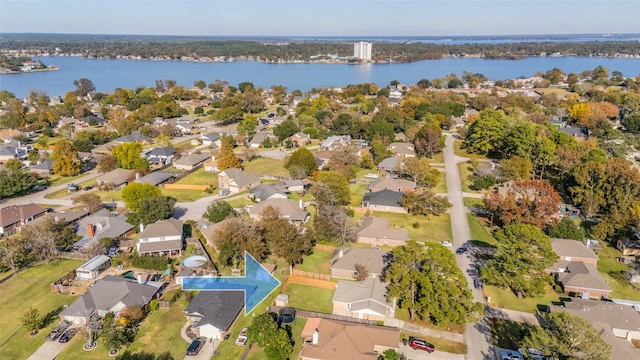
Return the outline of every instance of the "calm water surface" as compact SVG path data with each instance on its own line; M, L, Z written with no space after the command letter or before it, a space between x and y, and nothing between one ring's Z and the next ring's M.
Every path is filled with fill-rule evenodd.
M210 83L217 79L228 81L232 86L247 80L265 88L275 85L285 85L289 91L297 89L304 91L315 88L364 83L374 83L380 86L387 86L392 79L407 84L412 84L423 78L427 79L442 78L452 73L460 76L464 71L483 74L492 80L505 80L522 76L529 77L536 73L558 68L567 73L580 73L585 70L591 70L601 65L612 71L621 71L625 77L640 76L640 59L559 57L538 57L521 60L490 60L466 58L431 60L409 63L349 65L343 64L269 64L252 61L243 61L224 63L202 63L175 61L92 60L76 57L40 57L46 65L56 65L60 67L58 71L4 75L0 75L0 90L7 90L19 97L25 97L29 89L44 90L49 95L62 95L75 88L72 81L84 78L92 80L98 92L111 92L117 88L155 87L155 80L175 80L179 86L191 87L195 81L200 80Z

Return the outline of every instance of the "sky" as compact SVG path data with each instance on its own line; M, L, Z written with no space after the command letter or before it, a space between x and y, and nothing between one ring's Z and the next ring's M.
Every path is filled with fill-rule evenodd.
M236 36L410 36L565 34L597 34L640 33L640 0L411 0L220 0L0 0L0 33L50 33Z

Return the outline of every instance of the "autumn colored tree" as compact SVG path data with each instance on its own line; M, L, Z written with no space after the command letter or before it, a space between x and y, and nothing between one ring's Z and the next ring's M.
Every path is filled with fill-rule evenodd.
M519 156L515 156L507 159L502 159L500 162L500 172L502 176L505 180L527 179L531 179L533 168L533 164L529 159Z
M567 110L569 117L570 121L571 121L582 126L588 125L591 117L591 107L590 103L583 102L577 103L570 106Z
M397 171L402 174L410 176L415 181L417 185L429 188L435 187L442 176L441 172L437 169L431 166L426 158L412 157L404 159L404 162Z
M434 155L442 151L445 144L445 140L439 125L433 122L430 122L422 127L418 132L414 140L414 143L416 151L419 155L431 158Z
M322 171L317 176L317 180L320 182L325 184L331 191L337 200L339 204L344 205L348 204L350 200L350 192L348 180L341 174L337 172L333 171Z
M269 206L262 211L260 218L260 224L263 230L263 234L269 249L272 253L285 259L289 265L291 273L294 265L302 262L305 256L311 254L314 243L312 239L310 230L297 224L292 224L286 219L282 217L280 211Z
M221 141L221 147L219 151L218 155L216 159L217 164L217 168L222 171L231 168L241 168L241 163L236 155L233 150L233 139L228 136L224 136Z
M404 197L400 200L400 204L407 209L408 212L413 215L427 216L431 215L436 216L443 214L446 210L452 206L446 197L438 195L434 192L424 188L422 191L410 192L406 193Z
M67 140L60 140L55 146L51 158L53 162L53 172L62 176L74 176L80 173L82 168L82 164L77 152Z
M540 228L544 228L557 222L556 214L561 200L559 195L554 189L549 182L536 180L516 180L511 182L505 194L494 193L487 195L484 199L484 206L491 216L492 220L496 220L503 225L507 225L515 222L534 225Z

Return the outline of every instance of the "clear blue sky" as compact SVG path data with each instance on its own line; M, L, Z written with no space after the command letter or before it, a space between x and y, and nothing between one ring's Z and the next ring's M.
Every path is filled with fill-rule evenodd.
M571 34L590 33L640 33L640 0L503 0L497 1L475 0L296 0L273 1L268 0L45 0L0 0L0 32L115 34L200 35L362 36L416 35L421 36L459 35Z

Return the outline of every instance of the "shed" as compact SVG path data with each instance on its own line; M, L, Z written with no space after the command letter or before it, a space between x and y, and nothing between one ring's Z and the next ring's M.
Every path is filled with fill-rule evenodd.
M278 306L287 306L288 302L288 295L286 294L278 294L275 300L275 305Z
M81 280L92 280L97 278L101 272L107 269L111 266L110 259L107 255L102 254L96 256L84 263L76 269L76 277Z

